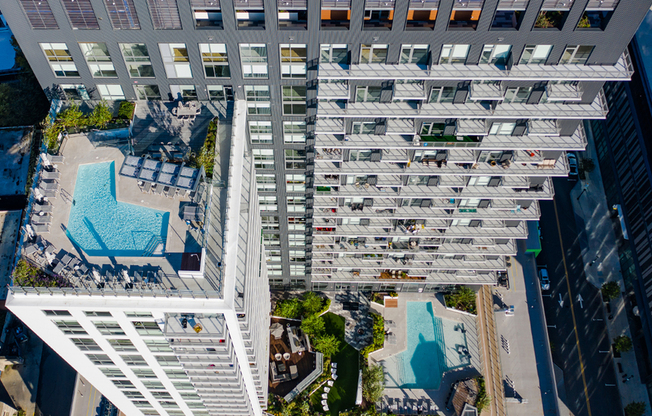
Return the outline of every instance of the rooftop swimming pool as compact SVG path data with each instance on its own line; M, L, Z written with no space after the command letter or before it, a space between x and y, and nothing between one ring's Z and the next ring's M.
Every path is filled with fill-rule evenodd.
M456 330L462 324L435 316L431 302L407 302L407 349L399 354L389 357L382 362L386 373L386 387L432 390L438 390L444 373L449 370L469 365L471 363L456 352L459 345L466 346L466 340L463 332Z
M115 162L110 162L80 165L78 169L73 201L68 221L66 233L72 242L90 256L125 257L134 257L149 256L164 252L167 235L169 212L156 210L132 204L116 201Z

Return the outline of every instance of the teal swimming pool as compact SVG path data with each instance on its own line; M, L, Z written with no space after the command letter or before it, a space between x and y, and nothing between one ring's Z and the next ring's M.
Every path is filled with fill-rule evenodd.
M164 251L167 236L169 213L132 204L116 201L115 162L106 162L80 165L78 169L73 201L67 225L66 234L72 242L90 256L125 257L137 257L153 255L154 251Z

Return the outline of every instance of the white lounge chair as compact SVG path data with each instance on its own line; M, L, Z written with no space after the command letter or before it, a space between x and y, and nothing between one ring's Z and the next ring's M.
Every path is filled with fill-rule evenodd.
M327 393L323 393L322 396L323 399L327 399L328 398L328 394Z

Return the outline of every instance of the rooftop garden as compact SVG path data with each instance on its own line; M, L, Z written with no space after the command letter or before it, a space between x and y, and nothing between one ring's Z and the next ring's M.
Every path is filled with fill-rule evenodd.
M203 166L207 177L212 178L213 174L216 154L215 150L216 146L216 142L217 128L219 124L218 119L214 118L209 124L206 138L204 143L197 156L191 159L190 164L193 167L198 168Z
M474 290L463 286L457 286L453 292L444 295L446 306L454 309L473 314L477 314L476 305L476 294Z
M37 267L32 265L23 259L18 261L18 262L12 276L15 286L40 287L72 287L72 285L64 278L62 276L49 274Z

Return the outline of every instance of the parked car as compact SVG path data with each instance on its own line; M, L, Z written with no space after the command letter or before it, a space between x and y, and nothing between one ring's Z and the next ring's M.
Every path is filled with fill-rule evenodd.
M550 281L547 270L546 268L540 268L538 272L540 280L541 285L541 289L544 291L550 290Z
M570 171L569 169L569 173L568 180L572 181L576 181L578 178L578 163L576 155L573 153L568 153L567 155Z

